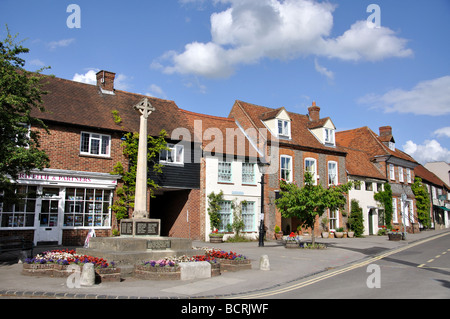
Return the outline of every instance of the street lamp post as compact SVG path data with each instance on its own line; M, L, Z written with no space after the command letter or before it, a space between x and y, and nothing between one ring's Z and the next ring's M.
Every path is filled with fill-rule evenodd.
M261 206L260 219L259 240L259 247L264 247L264 236L265 232L264 227L264 187L265 183L264 178L265 169L269 164L265 162L259 161L258 162L258 167L261 174L261 182L260 180L261 188Z
M405 240L406 240L406 215L405 208L406 204L407 196L404 192L402 195L401 193L401 201L402 205L401 206L402 210L402 214L403 232L402 239Z

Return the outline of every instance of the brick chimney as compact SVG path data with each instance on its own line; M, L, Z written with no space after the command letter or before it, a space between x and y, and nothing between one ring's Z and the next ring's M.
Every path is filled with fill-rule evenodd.
M392 127L390 126L383 126L379 128L379 131L380 137L391 136L392 136Z
M308 113L310 121L318 121L320 118L320 107L316 106L316 102L314 101L313 101L311 106L308 109Z
M107 71L101 70L103 71L99 71L96 75L97 81L97 86L104 90L113 92L114 90L114 85L115 73L114 73Z

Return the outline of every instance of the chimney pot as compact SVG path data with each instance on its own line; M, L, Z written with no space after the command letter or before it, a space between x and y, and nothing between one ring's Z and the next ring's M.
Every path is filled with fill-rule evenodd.
M381 136L392 136L392 127L390 126L383 126L379 128L380 137Z
M97 82L97 86L104 90L113 92L114 90L114 85L115 73L103 70L101 70L96 74Z
M316 102L314 100L312 103L312 106L308 108L309 116L310 121L318 121L320 118L320 107L316 106Z

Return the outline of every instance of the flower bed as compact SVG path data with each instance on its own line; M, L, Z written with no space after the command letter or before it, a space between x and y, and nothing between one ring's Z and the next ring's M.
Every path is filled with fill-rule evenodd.
M205 261L211 263L211 275L212 277L220 275L220 263L218 263L216 259L205 255L198 255L191 257L186 256L176 257L167 257L163 259L157 261L153 260L144 262L144 263L139 265L135 265L134 272L134 276L139 279L150 280L179 280L181 277L181 268L179 265L180 262L192 262Z
M23 265L22 274L32 276L66 277L67 277L73 272L68 270L69 265L77 265L82 268L85 263L93 263L94 265L97 281L120 281L120 269L115 266L114 262L108 263L105 259L84 255L77 255L74 250L53 250L45 252L41 255L36 255L35 257L26 259Z
M251 269L251 261L244 256L231 251L229 252L221 251L223 250L207 249L205 255L217 259L220 264L220 272L233 271L238 271L247 269Z

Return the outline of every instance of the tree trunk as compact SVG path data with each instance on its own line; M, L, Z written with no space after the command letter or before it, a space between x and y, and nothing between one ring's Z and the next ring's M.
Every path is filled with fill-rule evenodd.
M311 233L312 245L314 248L315 243L314 224L311 228Z

